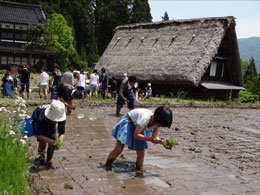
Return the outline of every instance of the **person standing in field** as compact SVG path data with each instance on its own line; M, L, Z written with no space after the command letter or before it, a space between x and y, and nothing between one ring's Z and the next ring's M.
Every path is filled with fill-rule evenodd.
M28 69L27 70L27 65L25 64L23 64L22 69L19 73L20 74L21 90L21 97L24 98L24 95L26 89L27 95L27 99L31 98L30 97L30 73Z
M120 87L118 96L117 101L116 115L118 116L120 115L120 111L124 104L127 103L129 110L131 110L135 108L135 103L138 102L138 84L135 76L129 76L123 80Z
M57 86L61 83L61 75L60 68L57 66L55 66L54 69L53 76L50 82L51 94L51 100L57 99L58 95L57 88L56 90Z
M82 93L84 97L83 99L85 99L87 94L86 91L86 87L87 75L84 74L84 69L81 69L80 72L77 77L77 91L83 92Z
M72 70L73 69L69 68L69 71L65 72L62 76L61 81L62 83L66 83L73 87L74 85L74 77L72 71Z
M108 76L106 72L106 69L104 68L101 69L100 85L102 97L104 100L107 95L108 89Z
M112 77L112 81L110 91L111 95L114 100L116 99L117 89L117 82L115 78L116 77Z
M39 79L39 85L38 83L39 89L39 95L41 99L44 93L44 98L47 99L48 93L48 88L49 76L47 72L46 73L47 69L46 67L42 67L41 69L41 73Z
M97 72L97 68L96 70L95 68L90 76L90 90L89 99L91 99L93 94L93 92L96 96L97 94L99 83L99 77Z

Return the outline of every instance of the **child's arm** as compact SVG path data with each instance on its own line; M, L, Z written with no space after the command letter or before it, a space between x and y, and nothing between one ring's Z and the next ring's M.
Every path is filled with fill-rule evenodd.
M155 141L157 140L156 137L148 137L143 135L142 132L144 129L145 128L143 128L138 125L137 124L134 134L134 138L138 140L146 141L150 141L154 143L158 143ZM158 130L156 127L155 130L156 128L158 132ZM156 134L158 135L158 133L155 133ZM153 134L154 136L154 132Z

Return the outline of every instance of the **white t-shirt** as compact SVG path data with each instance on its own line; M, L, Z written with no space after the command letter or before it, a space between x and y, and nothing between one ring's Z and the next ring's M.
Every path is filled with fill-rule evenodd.
M40 75L39 81L39 85L48 85L49 77L48 73L44 72L43 71Z
M90 84L98 84L99 76L94 73L93 72L90 76Z
M138 125L143 128L146 128L151 118L151 116L153 113L153 111L151 110L146 109L142 108L137 108L139 109L135 109L128 112L128 115L131 119L135 126Z
M82 74L79 74L77 77L78 82L77 85L77 86L84 87L85 89L86 83L87 78L86 75Z

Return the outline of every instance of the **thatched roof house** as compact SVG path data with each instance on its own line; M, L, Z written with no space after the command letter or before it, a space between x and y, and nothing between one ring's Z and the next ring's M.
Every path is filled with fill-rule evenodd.
M163 22L148 23L120 26L115 29L115 34L107 48L96 66L98 69L105 67L108 71L110 76L114 76L118 79L122 78L123 73L127 72L130 75L135 75L140 83L150 82L154 84L188 85L196 88L201 85L205 88L209 89L216 82L218 86L223 84L225 89L240 90L243 83L238 46L235 28L235 20L233 16L227 17L219 17L181 20L175 20ZM227 86L233 86L228 88Z

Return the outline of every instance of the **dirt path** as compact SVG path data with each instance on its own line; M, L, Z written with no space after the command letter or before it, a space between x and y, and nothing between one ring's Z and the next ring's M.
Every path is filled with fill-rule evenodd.
M164 138L174 135L178 140L180 144L177 148L170 151L165 149L160 145L149 144L149 148L146 152L145 161L145 171L144 178L139 178L135 176L134 165L136 155L133 151L125 149L122 156L115 162L112 171L105 171L100 165L105 162L108 154L114 146L115 141L111 135L111 131L118 118L114 116L115 107L95 107L83 106L67 118L67 127L66 136L63 147L55 153L53 161L54 169L47 170L41 166L35 169L33 175L34 181L32 187L32 194L132 194L230 194L260 194L260 109L250 109L178 108L173 108L174 122L172 129L162 129L160 136ZM35 138L31 138L32 147L36 158L37 147ZM78 119L78 114L84 114L84 119ZM126 114L126 108L121 111Z

